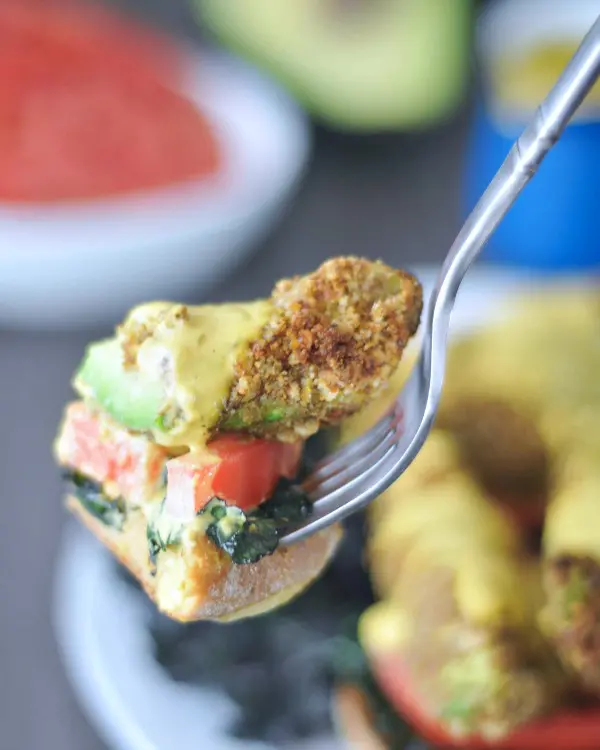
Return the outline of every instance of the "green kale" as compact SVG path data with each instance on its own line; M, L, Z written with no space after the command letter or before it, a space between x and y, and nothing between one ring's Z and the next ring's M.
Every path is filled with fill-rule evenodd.
M311 508L310 501L302 488L287 480L282 479L270 499L246 515L239 507L228 505L222 498L214 497L200 513L212 515L213 520L207 528L206 534L214 544L228 554L235 564L251 564L274 552L278 546L280 537L292 526L299 523L309 515Z
M259 508L261 515L276 522L280 530L285 527L292 526L300 523L307 518L311 510L311 504L309 498L301 487L289 480L281 478L271 498L263 503Z
M247 521L246 515L239 507L228 505L220 498L214 497L201 512L204 515L209 514L214 520L207 528L207 536L219 547L231 555L236 545L240 534L243 530Z
M75 471L66 471L63 476L69 487L71 492L89 513L106 525L119 531L123 528L127 515L125 504L122 499L111 499L106 496L100 484Z
M243 529L238 535L233 548L230 553L232 560L235 564L247 564L254 563L266 556L273 554L279 545L279 535L277 527L274 521L261 518L249 518L244 525Z
M154 520L148 523L146 529L146 534L148 545L149 557L152 564L155 565L157 556L160 552L165 550L169 547L179 544L183 526L168 526L166 532L160 528L160 518L164 510L165 501L163 499L158 514Z

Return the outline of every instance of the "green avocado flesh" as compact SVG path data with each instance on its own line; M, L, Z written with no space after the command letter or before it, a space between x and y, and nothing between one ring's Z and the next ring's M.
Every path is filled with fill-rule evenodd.
M241 351L259 335L272 314L273 307L268 300L235 304L188 306L166 302L147 303L133 309L120 327L116 337L90 346L74 381L74 387L86 401L94 403L121 425L134 431L149 431L157 443L167 446L184 446L203 445L222 419L225 402L233 383L235 363ZM131 367L124 367L124 351L131 360Z
M285 420L292 420L297 416L301 416L298 409L286 407L281 405L274 404L262 406L259 410L253 405L247 409L243 408L225 414L219 425L220 430L232 431L256 428L261 425L268 426L283 422Z
M123 366L122 348L116 339L108 339L89 346L85 356L75 376L74 383L75 390L85 400L96 404L117 422L131 430L140 431L147 431L156 427L158 418L165 399L164 387L159 380L153 380L137 371L126 371Z
M317 117L342 130L373 131L426 126L444 118L459 102L467 86L470 54L469 38L472 0L194 0L203 23L225 44L272 73Z
M136 431L160 431L164 430L161 414L166 398L163 384L159 379L153 380L145 373L138 371L128 371L123 368L121 347L117 339L110 339L90 345L74 379L74 386L79 395L87 401L95 404L121 425ZM234 431L253 426L257 416L253 411L251 422L243 409L225 415L220 424L220 429ZM277 423L290 416L291 409L275 405L261 408L261 421L267 424Z

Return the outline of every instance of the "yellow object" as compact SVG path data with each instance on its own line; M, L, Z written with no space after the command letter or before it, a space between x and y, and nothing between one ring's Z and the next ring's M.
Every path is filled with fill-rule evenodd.
M358 627L359 639L366 651L373 654L380 653L402 651L412 635L410 624L410 619L396 602L382 601L368 608L361 616Z
M492 70L492 78L497 97L503 104L521 109L531 110L541 102L550 90L579 46L580 39L559 41L551 41L531 47L519 53L510 52L498 60ZM597 83L586 98L583 107L587 109L600 106L600 83Z
M140 372L156 373L161 371L161 363L165 362L170 374L163 379L170 385L167 400L183 412L184 418L176 420L175 426L168 431L156 430L154 437L158 443L168 446L204 446L210 429L216 424L234 378L234 367L241 349L251 340L257 338L272 314L273 306L268 300L239 304L230 304L207 306L186 306L163 302L145 304L133 309L119 330L119 338L126 342L130 336L140 341L135 343L136 362ZM144 337L144 329L149 334Z

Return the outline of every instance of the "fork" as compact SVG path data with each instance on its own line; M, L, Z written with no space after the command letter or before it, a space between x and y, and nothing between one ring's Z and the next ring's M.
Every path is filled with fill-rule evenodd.
M364 508L398 479L418 454L430 431L437 412L443 385L450 318L461 282L487 241L557 141L600 74L600 16L589 31L557 82L537 110L532 120L512 147L506 159L460 230L445 259L429 302L419 357L399 396L389 411L372 429L320 462L302 485L312 502L313 511L306 521L282 537L281 543L287 545L298 542Z

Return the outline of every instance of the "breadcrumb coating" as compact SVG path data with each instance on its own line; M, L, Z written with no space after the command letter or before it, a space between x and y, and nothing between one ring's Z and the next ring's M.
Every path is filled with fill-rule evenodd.
M595 694L600 694L600 562L589 556L568 554L557 556L546 561L545 586L547 602L541 621L565 665L577 674L583 686Z
M409 273L393 269L383 263L352 257L342 257L327 261L313 274L279 281L273 291L274 315L256 341L252 342L236 364L235 378L219 428L224 429L243 429L256 434L270 434L280 439L297 439L316 432L321 425L332 424L355 412L369 399L379 394L395 371L410 338L416 333L422 309L422 290L418 281Z

